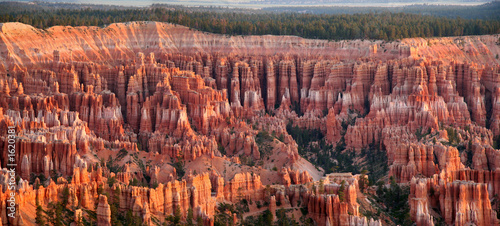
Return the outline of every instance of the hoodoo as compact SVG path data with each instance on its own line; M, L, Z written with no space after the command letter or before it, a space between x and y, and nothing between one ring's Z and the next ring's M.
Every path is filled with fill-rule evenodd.
M393 197L408 197L401 209L408 212L407 222L414 222L418 225L433 225L439 222L451 225L499 225L500 203L500 152L497 139L500 134L500 66L497 57L500 52L499 35L404 39L390 42L367 40L335 41L306 39L294 36L232 36L207 33L168 23L152 22L112 23L104 28L57 26L42 30L20 23L0 23L0 150L1 220L4 225L31 225L56 219L55 210L70 222L113 226L118 219L151 225L187 222L205 225L280 221L287 217L298 222L320 225L383 225L392 220L389 209L401 203L397 201L385 202ZM13 160L15 164L16 220L9 218L9 167Z

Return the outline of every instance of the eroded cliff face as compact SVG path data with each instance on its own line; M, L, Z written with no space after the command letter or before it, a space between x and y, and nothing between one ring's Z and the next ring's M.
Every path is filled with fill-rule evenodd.
M446 178L443 174L436 175L431 178L413 178L411 182L411 195L409 199L411 207L411 218L416 221L418 225L434 225L433 219L434 209L440 212L443 219L446 224L464 225L470 224L483 225L499 225L496 212L492 208L490 194L493 198L498 196L498 191L494 187L498 187L497 182L487 176L486 180L475 178L467 178L467 176L461 176L459 180L454 181ZM454 173L463 175L472 174L488 174L488 172L479 172L472 170L459 171ZM498 172L489 172L495 177Z
M412 220L419 225L432 225L438 215L448 224L496 225L499 221L494 210L498 210L500 150L494 149L500 130L500 67L494 55L500 53L497 34L490 36L404 40L395 42L310 40L287 36L245 36L231 37L194 31L182 26L152 22L129 22L102 27L55 27L41 31L24 24L8 23L0 25L0 163L4 169L8 164L8 127L14 126L18 180L19 217L13 220L6 217L6 203L2 202L1 219L5 225L34 224L36 204L47 207L49 203L63 200L62 191L69 190L68 206L75 209L75 219L88 216L87 210L96 212L96 222L101 225L111 225L111 210L115 207L141 217L146 224L153 224L151 215L162 220L180 209L184 220L189 209L205 225L212 225L220 203L239 203L242 199L268 203L274 218L278 208L307 207L307 216L319 225L380 225L381 221L363 217L359 210L359 177L335 174L322 178L324 172L300 156L298 144L287 131L287 126L319 131L330 145L342 147L344 153L360 153L370 146L382 150L388 161L388 174L398 182L411 184L410 204ZM2 200L6 199L7 171L3 170L0 176ZM263 211L252 207L252 213Z

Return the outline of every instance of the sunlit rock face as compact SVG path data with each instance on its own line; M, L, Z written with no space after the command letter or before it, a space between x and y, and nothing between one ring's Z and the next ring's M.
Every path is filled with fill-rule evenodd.
M359 40L334 42L287 36L225 36L195 31L182 26L153 22L128 22L104 27L57 27L41 30L19 23L0 24L0 147L0 166L5 169L9 161L9 128L14 128L18 182L17 190L19 217L14 220L6 216L6 204L2 204L1 220L4 225L27 225L35 223L37 203L45 208L52 202L68 199L67 208L75 209L75 219L88 216L86 210L95 211L97 225L112 225L112 208L139 216L145 224L154 225L153 217L161 220L179 210L184 220L189 210L204 225L213 225L219 203L238 203L242 200L269 204L264 207L250 206L251 215L269 208L275 220L280 208L307 207L307 216L319 225L381 225L383 221L364 217L359 209L364 195L360 192L359 175L343 174L324 175L324 169L317 168L299 154L299 146L287 130L287 126L319 131L328 144L345 148L345 152L359 153L373 147L380 149L387 159L388 177L411 187L409 200L411 220L418 225L433 225L437 213L447 225L499 225L496 213L500 191L500 151L494 148L500 131L500 76L498 35L467 37L422 39L418 38L391 42ZM7 200L8 171L0 170L1 198ZM230 217L236 223L239 219L235 216Z

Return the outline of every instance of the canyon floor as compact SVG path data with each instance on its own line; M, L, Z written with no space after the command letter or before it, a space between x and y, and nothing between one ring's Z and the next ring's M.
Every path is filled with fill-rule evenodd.
M69 225L113 225L121 224L170 225L237 225L296 225L500 225L500 35L405 39L391 42L376 40L333 41L305 39L293 36L233 36L212 34L177 25L157 22L128 22L99 27L78 27L58 26L43 30L19 23L0 23L0 166L1 222L5 225L26 225L63 223ZM15 217L10 216L10 166L15 163Z

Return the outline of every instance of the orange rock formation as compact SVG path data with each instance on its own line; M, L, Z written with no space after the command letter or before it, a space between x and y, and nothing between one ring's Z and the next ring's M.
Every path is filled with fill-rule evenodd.
M2 201L0 221L5 225L34 224L36 203L44 206L62 200L62 191L69 190L68 208L74 208L75 220L88 216L86 210L95 211L98 225L111 225L111 205L117 204L120 211L130 211L151 226L153 217L163 219L180 209L184 220L189 209L207 225L213 225L217 207L221 202L236 203L243 199L270 203L269 208L275 218L278 205L308 207L308 215L317 225L381 225L381 221L363 217L360 212L358 178L349 174L331 174L322 179L322 172L301 157L296 143L286 129L288 123L299 128L320 130L329 144L345 144L346 152L358 152L370 146L385 150L390 172L397 182L410 184L411 219L419 225L433 225L436 216L442 217L446 224L499 225L496 213L500 191L500 151L495 149L495 139L500 133L500 77L498 35L427 39L417 38L391 42L360 40L334 42L287 36L245 36L231 37L206 33L171 24L152 22L115 23L105 27L53 27L43 31L20 23L0 23L0 167L5 168L14 157L19 178L16 190L18 217L11 219L6 216L6 202ZM0 171L0 200L6 200L8 177L7 169ZM16 146L15 156L8 155L11 144ZM339 195L342 180L346 181L343 196ZM15 128L14 142L9 136L9 128Z

